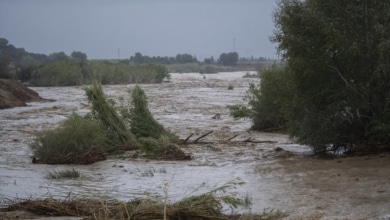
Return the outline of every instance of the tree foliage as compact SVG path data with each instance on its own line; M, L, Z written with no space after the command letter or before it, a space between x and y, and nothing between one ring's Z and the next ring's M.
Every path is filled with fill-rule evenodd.
M35 69L31 74L31 83L36 86L73 86L77 85L88 84L93 81L92 71L88 63L80 61L72 60L67 60L65 61L52 63L52 64L45 65Z
M129 94L131 94L131 107L126 109L122 109L122 114L126 120L130 127L131 132L138 138L146 138L150 137L156 139L160 138L162 136L167 136L170 140L174 140L178 139L176 135L166 128L161 124L155 120L153 116L148 107L147 97L145 93L140 86L136 85L132 90L129 90Z
M367 0L351 1L329 0L281 0L275 15L276 30L273 41L279 44L279 50L286 62L290 80L296 89L290 117L288 121L290 133L304 143L312 146L318 150L323 150L330 146L337 147L341 146L350 147L363 142L390 143L390 37L390 2L383 0Z
M219 58L219 62L223 64L223 65L234 66L237 64L238 60L238 53L234 52L229 52L231 53L222 53Z
M260 74L260 83L258 85L251 83L244 99L248 102L248 106L244 105L237 105L229 106L230 113L235 119L244 118L251 118L253 123L251 129L265 131L273 131L286 129L287 123L292 105L291 101L294 95L294 87L289 78L289 74L286 69L286 68L274 65Z
M126 145L128 144L132 146L138 146L138 143L135 137L131 132L127 126L123 119L118 113L115 108L113 104L109 102L103 92L102 85L95 82L92 86L85 89L88 99L92 104L92 114L94 118L100 121L103 125L105 129L107 134L109 134L115 140L114 142Z
M82 61L86 61L87 60L87 56L86 53L85 53L78 51L74 51L71 53L71 57L74 59Z
M130 62L137 64L146 64L150 63L161 64L179 64L194 63L198 62L196 58L196 57L193 56L189 54L178 54L174 57L170 57L166 56L163 57L159 56L155 56L151 57L146 55L143 55L139 52L138 52L134 54L136 55L130 57Z
M48 55L48 58L49 62L53 62L62 61L68 60L70 58L63 52L54 52L56 53L52 53Z
M104 130L102 124L98 121L83 117L73 113L68 119L62 122L58 128L41 132L34 140L32 144L30 145L34 153L34 156L40 159L45 160L51 158L57 158L72 153L78 154L87 152L89 150L93 147L108 147L111 141Z

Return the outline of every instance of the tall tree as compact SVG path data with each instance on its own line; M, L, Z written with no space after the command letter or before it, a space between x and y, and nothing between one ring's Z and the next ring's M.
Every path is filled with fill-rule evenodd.
M224 65L235 66L237 64L238 60L238 53L234 52L229 52L231 53L222 53L219 58L219 62L220 62Z
M74 59L82 61L86 61L87 60L87 56L86 53L85 53L78 51L74 51L71 53L71 57Z
M291 134L299 138L302 142L313 146L317 149L323 150L329 146L354 146L359 143L370 142L390 143L390 27L390 0L361 0L357 1L337 0L281 0L275 15L276 30L272 41L279 43L279 50L286 62L291 78L297 89L296 99L291 109L291 117L289 124Z
M70 58L63 52L57 52L53 53L52 52L49 56L48 54L48 58L49 62L54 62L67 60Z

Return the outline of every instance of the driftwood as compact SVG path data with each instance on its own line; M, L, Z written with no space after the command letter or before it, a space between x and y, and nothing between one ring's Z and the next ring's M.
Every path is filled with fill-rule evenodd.
M210 131L202 135L193 141L191 142L189 142L189 140L193 135L193 133L190 134L185 140L181 139L177 144L181 145L188 144L205 144L214 143L212 142L200 142L198 141L210 134L214 132L212 131ZM242 142L259 143L277 143L277 141L258 141L250 137L244 140L238 141L235 142ZM238 136L240 135L238 134L236 134L225 141L231 141Z
M242 142L260 143L278 143L275 141L257 141L251 138L247 138L247 139Z

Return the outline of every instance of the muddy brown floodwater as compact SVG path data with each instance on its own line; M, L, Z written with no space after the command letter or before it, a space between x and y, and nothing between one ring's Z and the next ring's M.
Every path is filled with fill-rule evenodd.
M3 205L12 200L30 198L41 198L92 197L113 198L125 201L144 196L163 196L166 188L170 201L176 201L186 196L206 192L238 178L247 183L235 190L238 196L251 199L253 204L250 210L237 210L245 212L261 212L265 209L278 209L289 213L287 219L390 219L390 155L384 155L326 160L313 159L307 156L311 152L307 146L296 144L285 135L268 133L249 132L250 120L235 120L230 117L226 105L246 103L243 99L249 83L258 83L258 79L242 77L246 72L232 72L206 75L205 79L199 73L179 74L173 72L171 82L157 85L141 85L148 97L149 106L155 118L161 123L184 138L193 133L193 139L209 131L214 132L201 141L214 142L206 145L189 145L183 150L192 154L194 159L190 161L151 161L140 159L111 159L90 165L48 165L31 163L32 153L28 145L39 131L55 127L73 112L85 114L91 110L81 87L71 87L31 88L39 93L41 97L58 101L44 103L34 102L25 107L0 110L0 200ZM74 167L81 172L81 177L77 179L63 180L52 180L44 177L50 172ZM120 104L121 97L127 100L127 90L134 85L103 86L105 93ZM249 138L263 143L254 143L242 142ZM225 141L235 135L239 135L230 143ZM211 119L215 114L220 114L220 119ZM274 151L278 147L282 148L286 151Z

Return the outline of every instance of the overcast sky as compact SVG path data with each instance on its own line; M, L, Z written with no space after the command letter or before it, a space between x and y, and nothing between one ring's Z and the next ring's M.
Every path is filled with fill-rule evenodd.
M138 52L150 56L175 56L180 53L188 53L195 56L200 60L212 56L216 59L220 54L234 51L238 52L240 57L263 57L276 58L276 45L269 42L269 38L273 33L274 27L272 16L276 6L275 0L117 0L113 1L93 0L0 0L0 38L7 38L12 45L24 48L29 52L49 54L62 51L69 55L73 51L81 51L86 53L89 59L104 58L128 58Z

